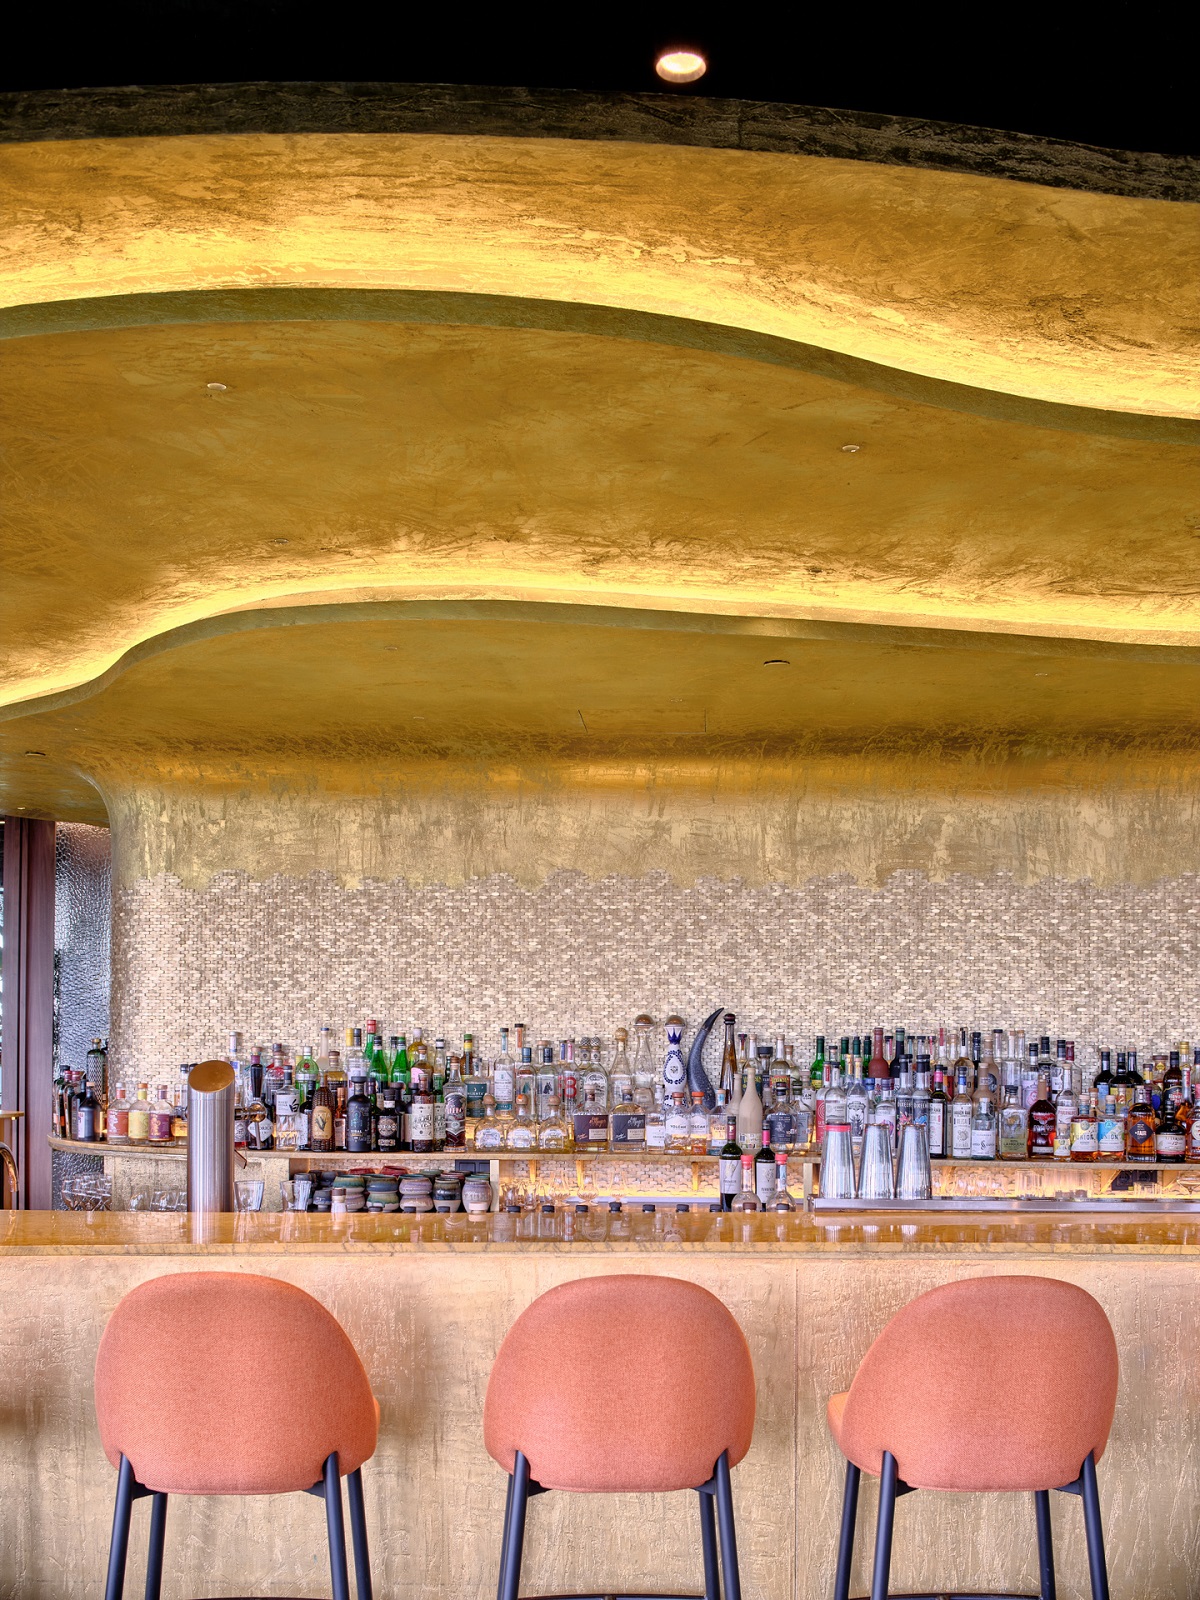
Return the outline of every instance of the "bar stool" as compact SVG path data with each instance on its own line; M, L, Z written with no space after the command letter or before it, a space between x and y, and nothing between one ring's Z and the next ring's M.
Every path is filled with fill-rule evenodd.
M160 1599L168 1495L254 1495L307 1492L324 1498L334 1600L350 1600L340 1478L346 1475L358 1600L371 1600L372 1592L361 1470L376 1448L379 1412L365 1370L345 1330L318 1301L292 1285L262 1276L234 1273L187 1272L153 1279L129 1293L113 1311L100 1342L95 1369L95 1401L102 1446L118 1477L105 1600L122 1600L133 1500L152 1495L146 1600ZM310 1381L303 1406L262 1407L252 1420L233 1402L229 1355L267 1354L282 1372L304 1372ZM171 1372L172 1392L169 1406L146 1405L143 1384L147 1366Z
M827 1422L847 1462L834 1600L848 1600L861 1471L881 1477L871 1600L887 1600L896 1497L920 1488L974 1492L1033 1491L1039 1554L1041 1600L1056 1600L1049 1499L1051 1488L1082 1497L1093 1600L1109 1600L1096 1470L1110 1433L1118 1385L1118 1357L1111 1325L1097 1301L1079 1287L1058 1280L1028 1276L1003 1276L959 1281L924 1293L898 1313L871 1345L848 1391L828 1400ZM929 1373L928 1353L949 1348L968 1352L968 1361L948 1372ZM1046 1374L1053 1393L1043 1404L1030 1391L1027 1374ZM980 1394L980 1374L1001 1377Z
M490 1375L484 1410L484 1439L489 1454L509 1474L497 1600L518 1600L527 1500L550 1489L578 1493L663 1492L691 1488L698 1492L706 1600L722 1600L714 1501L726 1600L741 1600L730 1473L750 1448L755 1416L754 1373L746 1341L735 1319L717 1298L697 1285L664 1276L614 1275L572 1281L545 1292L522 1313L505 1337ZM686 1381L657 1387L653 1408L629 1404L627 1351L667 1355ZM702 1371L721 1374L717 1389L691 1381Z

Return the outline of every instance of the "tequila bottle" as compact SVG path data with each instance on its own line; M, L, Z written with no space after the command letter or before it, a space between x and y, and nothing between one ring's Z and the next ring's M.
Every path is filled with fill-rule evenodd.
M790 1093L790 1072L785 1078L773 1078L770 1087L770 1104L765 1114L764 1129L768 1134L772 1150L788 1152L796 1146L796 1120Z
M483 1115L474 1132L474 1149L487 1153L502 1150L505 1144L505 1126L496 1115L496 1103L493 1095L489 1094L483 1100Z
M707 1155L709 1142L709 1116L704 1106L704 1093L700 1090L693 1090L691 1096L692 1105L689 1120L689 1152L694 1155Z
M682 1018L672 1014L666 1021L667 1048L662 1070L662 1080L664 1096L669 1101L676 1093L687 1094L686 1071L681 1048L682 1035L685 1024Z
M997 1134L995 1110L988 1079L985 1075L973 1097L971 1123L971 1158L978 1160L994 1160L997 1153Z
M578 1074L575 1063L575 1045L573 1039L560 1040L559 1047L558 1078L562 1112L568 1119L573 1115L579 1100Z
M685 1104L682 1092L676 1092L671 1095L670 1102L665 1114L665 1151L669 1154L690 1154L690 1112Z
M648 1152L661 1153L665 1150L666 1131L661 1086L655 1086L653 1092L654 1098L651 1108L646 1114L646 1147Z
M573 1117L573 1136L576 1149L602 1150L607 1146L609 1138L609 1124L608 1115L600 1100L597 1088L593 1085L584 1089L582 1110L576 1111Z
M646 1142L647 1111L634 1097L633 1077L631 1073L623 1073L611 1080L614 1103L610 1117L609 1140L610 1149L614 1151L633 1151L644 1150Z
M737 1072L737 1061L735 1035L736 1017L734 1013L726 1012L723 1018L724 1038L722 1054L722 1062L719 1086L724 1095L724 1101L727 1106L733 1098L735 1076Z
M589 1045L587 1053L588 1058L583 1066L579 1076L579 1088L586 1103L590 1094L594 1101L594 1112L607 1114L610 1103L610 1087L608 1074L603 1066L599 1050L594 1043Z
M569 1151L573 1143L571 1126L562 1114L560 1101L558 1095L552 1095L549 1099L546 1117L539 1122L537 1143L539 1149L554 1151Z
M522 1151L533 1149L537 1146L537 1128L530 1111L530 1102L526 1095L520 1093L517 1097L515 1114L507 1129L505 1143L507 1149Z
M759 1211L763 1208L755 1186L755 1156L749 1153L743 1153L741 1157L741 1188L733 1198L730 1209L735 1212Z
M615 1052L609 1072L610 1090L614 1104L632 1101L634 1086L633 1068L627 1050L628 1031L623 1027L615 1030Z
M493 1062L490 1096L493 1100L494 1106L511 1110L516 1094L516 1066L509 1048L509 1029L505 1027L500 1029L501 1045L500 1052Z
M635 1044L632 1065L635 1095L639 1103L648 1110L653 1106L656 1075L650 1045L650 1036L654 1026L653 1019L643 1012L634 1019Z
M463 1150L466 1145L467 1103L466 1087L461 1068L461 1059L457 1056L451 1056L449 1064L449 1075L443 1089L444 1115L444 1149Z
M728 1117L728 1110L724 1089L718 1089L716 1093L716 1107L709 1117L709 1131L708 1154L720 1156L726 1140L726 1128Z

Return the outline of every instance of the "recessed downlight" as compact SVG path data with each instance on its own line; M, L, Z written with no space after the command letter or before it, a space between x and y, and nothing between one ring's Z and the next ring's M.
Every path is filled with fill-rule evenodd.
M862 448L860 444L854 443L848 443L841 447L842 453L858 453Z
M214 381L206 383L206 389L210 392L214 393L227 391L227 385L221 382Z
M684 84L695 82L707 72L707 62L703 56L693 50L681 49L665 52L659 56L655 64L656 74L665 81L674 84Z
M46 754L45 752L38 750L28 750L24 753L26 757L41 758L45 758Z
M791 666L790 660L783 658L771 658L763 662L763 666Z

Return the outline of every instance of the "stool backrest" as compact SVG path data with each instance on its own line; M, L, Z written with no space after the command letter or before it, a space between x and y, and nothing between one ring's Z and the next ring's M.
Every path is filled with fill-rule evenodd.
M140 1484L163 1493L264 1494L306 1490L319 1480L326 1457L336 1451L343 1476L372 1456L377 1441L378 1411L365 1370L348 1336L327 1309L304 1291L275 1279L243 1273L184 1272L151 1279L127 1295L113 1311L99 1345L95 1373L95 1403L103 1448L114 1467L125 1454Z
M744 1457L751 1442L755 1412L754 1372L744 1334L723 1302L696 1284L656 1275L617 1275L578 1279L547 1291L522 1312L504 1340L490 1375L484 1410L485 1445L494 1459L511 1473L518 1449L529 1459L532 1478L545 1487L586 1492L651 1492L697 1487L711 1479L718 1456L727 1451L731 1467Z
M1050 1489L1074 1483L1089 1452L1099 1459L1107 1443L1117 1396L1118 1356L1112 1329L1099 1303L1082 1288L1059 1280L1030 1276L998 1276L964 1280L936 1288L913 1300L889 1322L863 1359L845 1401L840 1440L847 1459L878 1473L885 1449L895 1456L900 1478L914 1487L970 1491Z

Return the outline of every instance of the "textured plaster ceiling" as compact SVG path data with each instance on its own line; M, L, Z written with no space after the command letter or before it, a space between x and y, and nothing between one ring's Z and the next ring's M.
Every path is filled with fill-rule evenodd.
M372 750L631 750L684 739L711 754L785 748L836 751L1190 750L1196 739L1200 564L1197 207L851 161L627 144L425 136L246 135L11 145L0 149L3 495L0 510L0 806L96 818L95 779L127 764L170 769L370 760ZM761 666L810 622L830 636L803 638L790 669ZM375 615L364 603L426 609Z

